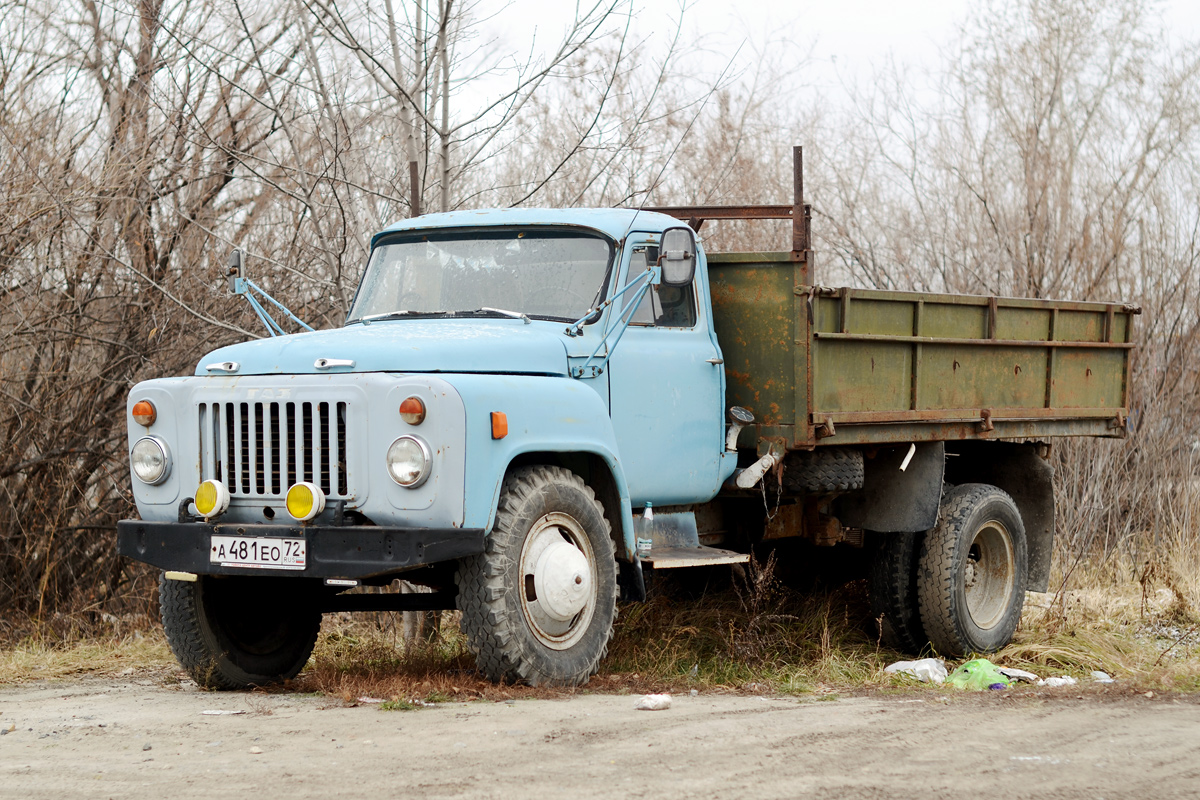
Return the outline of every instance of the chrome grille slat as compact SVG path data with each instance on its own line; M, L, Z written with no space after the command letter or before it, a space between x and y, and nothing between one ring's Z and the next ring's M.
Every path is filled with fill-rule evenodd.
M339 445L337 462L338 466L338 495L348 495L347 458L344 444L347 440L346 435L346 427L347 405L339 402L337 406L338 411L337 418L338 429L336 440Z
M249 495L249 488L247 479L248 467L248 455L247 451L248 435L245 430L246 418L246 403L239 403L234 405L232 418L234 422L234 446L235 458L233 464L234 485L230 488L231 494L243 493Z
M318 404L317 412L317 434L314 440L314 448L316 452L316 458L319 463L318 473L319 477L318 485L322 486L327 492L331 490L329 478L330 474L331 449L327 444L329 440L329 407L328 403L323 402Z
M335 401L263 402L200 402L197 415L201 462L201 480L215 478L224 482L233 497L282 497L290 486L302 481L314 482L331 498L348 498L350 491L347 466L348 403Z

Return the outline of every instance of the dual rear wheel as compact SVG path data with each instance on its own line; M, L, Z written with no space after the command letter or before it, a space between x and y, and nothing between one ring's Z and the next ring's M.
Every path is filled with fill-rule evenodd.
M917 652L928 643L941 655L955 657L971 653L989 653L1003 648L1011 639L1019 623L1027 582L1028 557L1025 530L1018 509L1009 494L988 484L963 484L949 489L943 497L937 525L928 532L887 534L877 549L872 567L870 586L873 616L878 620L881 643L903 651Z

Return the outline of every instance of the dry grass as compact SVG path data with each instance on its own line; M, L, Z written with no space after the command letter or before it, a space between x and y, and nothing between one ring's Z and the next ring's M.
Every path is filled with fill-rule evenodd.
M120 636L99 637L94 639L64 643L36 637L27 638L11 646L0 648L0 686L22 683L35 680L59 679L93 675L117 675L176 669L175 661L160 630L138 631Z
M1084 562L1074 571L1068 584L1073 587L1051 595L1029 596L1020 632L1013 643L994 658L1025 665L1033 671L1088 675L1091 670L1102 670L1139 687L1200 691L1200 573L1200 557L1181 541L1158 549L1158 556L1139 563L1115 558L1102 563Z
M55 613L43 619L11 611L0 618L0 686L38 680L66 678L90 674L119 675L132 668L136 672L177 668L156 617L146 613L133 613L118 617L107 613L83 612L75 614Z
M579 691L628 693L701 691L828 694L886 690L915 685L911 679L885 674L885 665L909 656L881 647L875 635L862 582L807 595L790 590L773 577L769 565L722 589L691 597L686 584L661 586L649 603L622 607L610 653L599 675ZM1090 565L1074 572L1071 584L1088 587L1028 597L1021 627L1011 645L991 658L999 664L1027 669L1042 676L1070 675L1087 684L1092 670L1103 670L1131 689L1200 691L1200 627L1192 610L1200 606L1200 570L1178 555L1135 570L1131 564ZM324 632L313 663L298 684L352 702L364 696L389 700L388 708L418 708L422 702L475 699L487 700L568 695L571 691L492 685L477 676L454 619L448 617L437 642L406 647L377 622L357 621Z
M781 584L768 564L729 584L699 593L684 580L659 585L649 603L622 606L610 652L600 674L577 691L493 684L479 677L457 626L457 614L446 614L435 640L405 645L397 633L398 614L337 615L328 617L309 668L281 691L315 691L351 704L363 697L386 701L382 707L402 711L435 702L569 696L576 692L720 691L724 692L833 694L892 690L916 685L912 680L883 673L885 665L907 656L879 646L861 581L804 595ZM1023 668L1043 676L1067 674L1088 683L1092 669L1106 671L1127 688L1200 692L1200 560L1186 548L1176 546L1152 562L1085 562L1073 570L1067 591L1028 597L1022 624L1012 644L991 658L998 664ZM61 622L58 629L25 634L0 651L0 685L97 673L115 675L129 669L177 669L159 630L140 618L95 631Z

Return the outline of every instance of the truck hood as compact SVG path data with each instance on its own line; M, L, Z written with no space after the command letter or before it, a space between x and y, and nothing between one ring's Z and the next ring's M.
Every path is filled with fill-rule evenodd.
M368 325L356 324L343 328L255 340L217 349L207 354L198 362L195 375L329 374L345 372L427 372L568 375L562 323L535 322L528 325L517 319L489 319L435 320L379 320ZM233 373L206 369L210 365L235 361L240 367ZM315 367L318 359L353 361L353 366Z

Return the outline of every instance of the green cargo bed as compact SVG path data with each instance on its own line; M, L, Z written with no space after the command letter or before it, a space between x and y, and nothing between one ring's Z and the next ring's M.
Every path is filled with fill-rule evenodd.
M1061 436L1125 436L1134 307L1114 303L1074 302L805 286L805 263L786 253L709 254L708 261L715 326L725 360L728 405L741 405L756 413L759 449L774 441L791 449L827 445L973 439L1042 439ZM742 446L755 446L754 428L743 434Z

